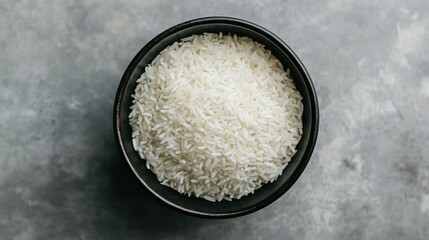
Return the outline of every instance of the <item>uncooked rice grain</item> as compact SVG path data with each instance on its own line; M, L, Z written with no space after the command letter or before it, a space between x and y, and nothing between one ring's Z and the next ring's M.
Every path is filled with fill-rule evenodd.
M302 117L303 107L300 94L296 89L288 71L284 70L280 62L262 45L249 38L221 34L207 33L188 37L167 47L145 69L138 82L133 98L129 120L132 130L132 143L139 156L146 161L146 166L155 173L161 184L168 186L186 195L200 197L209 201L216 201L237 199L252 193L266 183L275 181L282 172L296 151L296 147L302 135Z

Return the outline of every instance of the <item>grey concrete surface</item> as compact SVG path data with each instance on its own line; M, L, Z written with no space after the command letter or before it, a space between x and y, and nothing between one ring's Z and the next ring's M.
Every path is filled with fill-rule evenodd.
M167 1L163 0L133 1L108 0L104 1L12 1L0 0L0 239L287 239L429 239L429 17L429 1L371 0L352 1L340 0L312 1ZM197 17L211 15L235 16L255 22L273 31L293 48L307 67L318 91L321 110L320 134L314 154L304 174L288 193L267 208L248 216L224 220L205 220L182 215L160 203L143 188L121 158L114 142L112 126L112 107L117 85L124 70L136 52L154 36L174 24Z

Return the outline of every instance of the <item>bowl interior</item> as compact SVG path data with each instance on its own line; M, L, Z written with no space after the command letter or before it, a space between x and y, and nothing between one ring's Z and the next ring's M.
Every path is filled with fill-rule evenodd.
M240 20L226 19L196 20L178 25L160 34L144 47L133 60L124 75L119 88L115 106L115 129L118 141L127 160L135 173L145 186L155 195L168 204L188 213L209 217L227 217L241 215L255 211L274 201L290 188L305 168L314 147L318 125L318 113L316 96L310 79L302 65L291 50L275 36L260 27ZM303 118L303 135L297 147L297 151L283 173L275 182L264 185L254 193L237 200L230 201L212 202L199 198L182 195L168 187L161 185L154 174L146 168L145 163L133 149L131 139L131 128L128 122L128 117L132 103L132 95L136 86L136 81L144 71L145 66L151 63L161 50L185 37L195 34L201 34L205 32L232 34L249 37L256 41L265 45L282 63L285 69L290 69L291 75L298 90L302 94L304 107Z

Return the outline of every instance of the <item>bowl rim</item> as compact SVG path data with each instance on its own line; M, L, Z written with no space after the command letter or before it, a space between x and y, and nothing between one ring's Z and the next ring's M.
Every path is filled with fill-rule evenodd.
M134 174L145 187L145 188L168 206L187 214L200 217L209 218L228 218L240 216L252 213L265 207L274 202L292 187L301 175L306 167L310 159L316 144L319 127L319 107L316 92L311 78L304 65L292 49L282 40L272 32L252 22L238 18L221 16L210 16L193 19L183 22L173 26L162 32L156 36L146 44L141 49L132 60L125 71L118 86L114 103L113 116L114 130L115 138L121 152ZM130 160L121 137L121 107L125 94L126 87L131 78L132 73L146 53L164 38L179 31L193 26L207 24L209 23L224 23L240 26L257 32L270 40L284 51L290 55L290 59L296 66L302 76L309 93L309 99L312 106L311 117L311 131L309 136L309 140L301 160L287 182L264 200L246 208L231 212L221 213L211 213L189 209L179 205L166 199L148 186L146 182L140 177L138 172L134 167Z

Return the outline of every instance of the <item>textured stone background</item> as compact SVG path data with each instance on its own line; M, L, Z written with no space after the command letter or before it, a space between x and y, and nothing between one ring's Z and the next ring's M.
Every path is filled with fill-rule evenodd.
M341 0L313 1L166 1L162 0L134 1L12 1L0 0L0 239L270 239L427 239L429 235L429 17L429 1L372 0L352 1ZM265 209L247 216L225 220L205 220L182 215L164 206L146 192L122 160L115 145L112 127L112 106L119 79L134 54L155 35L181 21L207 15L222 15L240 17L257 23L275 32L293 48L307 67L318 91L321 110L321 123L318 144L308 167L296 185L283 197Z

